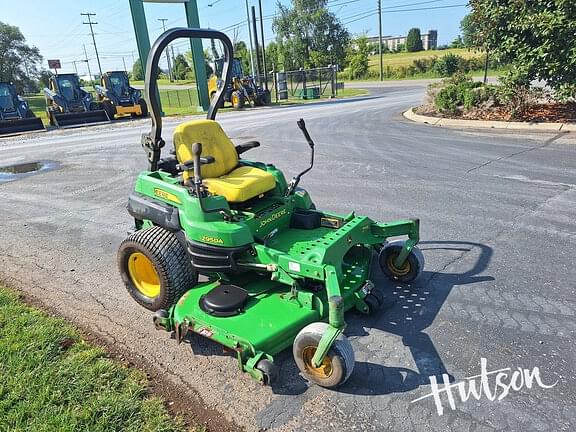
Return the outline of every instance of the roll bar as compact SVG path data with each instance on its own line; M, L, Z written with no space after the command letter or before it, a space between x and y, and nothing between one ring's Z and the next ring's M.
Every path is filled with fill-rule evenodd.
M223 72L224 82L212 100L207 115L207 119L214 120L219 107L224 100L224 92L231 82L231 59L233 59L233 46L228 36L219 31L208 29L174 28L163 33L156 41L151 49L147 60L145 76L145 97L148 102L152 123L151 133L142 135L142 145L147 153L150 171L157 171L162 147L166 144L162 137L162 122L157 82L154 74L157 69L161 55L166 47L175 40L180 38L197 39L216 39L222 41L224 48L224 65Z

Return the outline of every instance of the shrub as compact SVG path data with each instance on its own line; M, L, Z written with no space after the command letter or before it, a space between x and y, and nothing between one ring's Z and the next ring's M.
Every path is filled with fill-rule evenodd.
M417 59L413 61L413 66L419 74L420 73L425 73L430 71L434 69L435 64L438 58L435 55L434 57L428 58L423 58Z
M506 76L500 78L500 86L498 86L498 96L510 111L512 118L519 118L527 109L536 104L538 100L551 98L550 94L542 88L538 87L532 87L527 75L520 70L510 70Z
M434 65L434 71L438 73L441 77L450 77L460 71L463 72L465 68L464 66L465 60L463 57L450 53L449 53L437 59Z
M458 112L462 108L467 111L477 104L480 99L478 90L483 84L479 82L474 82L471 78L461 74L456 74L454 77L444 80L440 86L434 98L434 103L436 107L440 112L454 114Z

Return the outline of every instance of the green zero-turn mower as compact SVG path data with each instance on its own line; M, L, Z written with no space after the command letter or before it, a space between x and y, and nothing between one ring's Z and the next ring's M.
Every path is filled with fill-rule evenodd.
M353 212L343 215L317 210L309 194L298 186L302 176L313 167L314 145L303 120L297 122L312 152L310 167L287 183L283 173L273 165L242 158L245 152L260 145L254 141L235 146L214 118L231 78L232 44L225 34L214 30L175 28L162 34L151 49L146 68L146 96L151 110L152 130L142 137L142 145L147 153L150 168L138 175L134 193L129 197L128 210L135 220L136 231L121 244L118 253L119 270L129 292L140 305L155 312L153 319L156 328L174 332L177 341L182 342L188 333L194 332L219 343L236 353L240 368L265 384L271 383L277 373L272 356L291 346L296 363L305 377L323 387L336 387L347 380L354 368L354 351L343 333L346 326L344 312L353 309L366 314L376 311L383 304L383 296L369 279L373 254L377 253L379 265L387 276L402 283L412 281L421 273L425 260L416 245L419 240L419 220L407 220L379 223ZM177 38L219 39L225 47L224 84L212 101L206 120L191 120L177 126L173 136L174 156L161 159L161 149L165 146L156 83L153 73L166 46ZM198 275L206 276L207 281L199 282ZM404 240L387 241L402 236L408 237Z

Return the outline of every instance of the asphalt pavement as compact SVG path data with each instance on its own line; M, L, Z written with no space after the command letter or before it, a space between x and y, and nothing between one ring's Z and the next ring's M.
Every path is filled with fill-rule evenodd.
M195 336L180 346L166 333L153 330L151 314L129 299L118 274L115 259L117 247L133 224L124 206L138 172L147 166L140 144L140 135L150 127L147 120L0 139L0 165L34 161L54 161L46 171L9 181L9 175L0 176L0 278L31 296L167 380L197 403L189 408L214 426L221 417L247 430L302 431L489 431L555 431L576 429L575 343L576 321L576 135L442 129L411 123L400 114L422 100L425 89L420 83L371 87L371 96L336 101L223 114L219 120L235 142L259 140L263 146L250 152L250 157L276 164L290 177L306 167L310 152L295 123L302 116L317 144L316 166L302 181L319 208L347 214L351 210L383 221L409 217L420 217L426 268L420 280L407 287L387 281L376 271L372 277L386 294L390 307L377 316L349 315L346 333L356 351L356 368L350 380L340 389L331 391L310 385L300 377L289 350L279 355L280 380L273 388L261 386L238 370L235 358L210 341ZM463 384L449 395L423 398L432 391L431 379ZM498 391L497 375L504 384L515 376L515 387L491 399L485 386ZM488 375L483 387L479 376L481 359L486 358ZM165 137L169 138L179 119L165 120ZM532 372L532 380L517 381L516 368ZM480 396L463 400L473 382ZM533 379L537 366L540 380Z

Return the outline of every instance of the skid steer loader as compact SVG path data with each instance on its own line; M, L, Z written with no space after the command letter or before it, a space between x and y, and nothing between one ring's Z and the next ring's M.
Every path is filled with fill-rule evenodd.
M51 126L63 127L77 125L109 122L110 118L99 102L94 101L93 95L82 88L77 74L61 74L50 77L49 86L43 90L46 98L47 114Z
M101 85L95 85L98 101L106 112L111 120L117 116L120 117L130 115L133 117L146 117L148 114L148 109L145 101L142 97L141 91L130 86L129 78L127 72L123 71L111 71L103 74L101 78Z
M0 82L0 135L12 134L37 130L43 130L44 126L40 118L36 117L29 108L28 104L22 97L18 96L15 86L10 82Z

